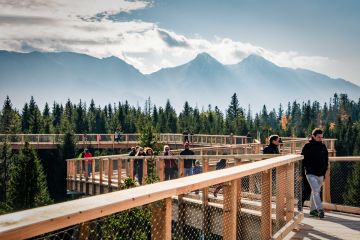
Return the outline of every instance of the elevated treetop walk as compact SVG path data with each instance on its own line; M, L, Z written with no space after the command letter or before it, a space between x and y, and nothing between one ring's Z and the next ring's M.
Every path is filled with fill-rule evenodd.
M138 140L139 134L121 134L118 141L115 138L115 134L75 134L74 136L77 148L82 148L91 147L101 149L128 148L137 145L139 141ZM26 141L30 143L30 145L37 149L56 149L58 145L62 143L63 141L64 134L0 134L0 144L6 140L10 143L13 149L18 149L22 147ZM239 144L244 144L249 142L249 138L245 136L229 135L217 135L195 134L186 135L192 146L209 146L216 145ZM179 148L183 145L185 136L183 134L163 133L155 134L158 138L158 142L165 144L172 145L173 148Z

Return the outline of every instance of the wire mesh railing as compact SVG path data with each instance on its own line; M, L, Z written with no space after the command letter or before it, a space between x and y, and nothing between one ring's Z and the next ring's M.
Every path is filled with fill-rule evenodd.
M360 202L359 198L360 188L360 156L356 156L352 157L331 157L330 160L330 199L330 203L337 205L355 207L360 209Z
M182 155L162 156L131 156L117 155L77 159L71 159L67 160L67 186L68 190L81 192L92 195L99 194L122 189L125 178L130 178L136 181L137 185L142 185L148 183L154 182L149 180L150 176L161 181L175 179L187 175L185 167L185 163L190 161L193 166L195 161L199 161L199 165L191 168L191 172L205 172L214 171L221 159L226 162L227 167L235 166L241 163L242 164L274 157L272 154L240 154L236 155L196 155L186 156ZM171 161L175 167L170 167L167 161Z
M299 162L303 156L287 155L245 164L237 162L237 166L182 178L124 190L53 205L0 216L0 238L9 239L20 239L32 237L39 239L269 239L277 236L278 232L282 232L301 218L302 214L297 211L298 194L299 190L296 176L300 173Z

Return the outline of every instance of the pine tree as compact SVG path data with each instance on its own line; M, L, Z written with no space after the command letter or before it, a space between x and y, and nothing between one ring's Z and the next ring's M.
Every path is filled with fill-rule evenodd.
M43 128L42 132L46 134L48 134L52 132L52 120L50 114L50 110L48 104L49 103L46 103L44 108L43 115Z
M6 139L5 140L2 144L0 155L0 202L4 202L3 203L7 202L7 190L8 172L9 164L11 161L12 157L12 153L10 144L8 143Z
M80 101L75 110L74 118L75 132L78 133L83 133L87 132L87 127L88 129L86 118L86 109L84 105L81 100Z
M166 119L166 130L171 133L176 133L177 131L177 118L175 109L171 106L169 99L168 99L165 106L164 112Z
M48 204L52 202L49 195L47 187L46 178L41 163L33 149L31 149L29 143L25 143L25 147L21 150L19 154L14 157L9 170L9 174L8 197L7 202L14 210L18 210L36 207Z
M0 114L0 133L7 134L15 133L19 133L20 131L20 120L21 122L20 117L18 113L12 108L12 104L8 95L4 103L2 110Z
M69 98L67 102L66 102L64 111L62 115L61 124L61 131L64 132L73 132L74 130L73 118L74 112L74 108Z
M58 104L54 102L53 106L52 115L52 125L54 129L54 133L58 134L59 132L60 134L60 127L62 115L63 113L61 109L63 108Z
M33 97L31 97L29 105L29 129L30 133L35 133L33 134L39 133L41 132L42 124L42 117L39 109Z
M28 103L25 103L24 107L23 107L21 120L22 128L22 132L25 133L29 133L30 131L30 115Z

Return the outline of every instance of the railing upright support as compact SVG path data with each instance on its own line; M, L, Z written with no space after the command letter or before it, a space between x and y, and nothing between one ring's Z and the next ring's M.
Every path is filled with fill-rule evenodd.
M118 159L117 162L118 179L118 190L121 190L121 186L122 170L122 159Z
M224 187L223 213L223 239L226 240L236 240L237 226L237 207L238 201L237 203L238 187L238 180L234 180L232 181L227 183Z
M112 183L113 167L113 160L112 158L108 158L108 192L111 192L112 190Z
M286 170L287 170L286 166L281 166L276 168L276 224L279 230L284 224L285 222L286 211L285 213L285 186L287 185L286 178Z
M286 222L288 222L292 220L294 216L294 172L294 165L293 163L289 163L286 167L287 167L286 183L287 184L286 193Z
M271 170L268 170L263 172L261 177L262 181L261 192L261 239L263 240L267 240L271 239L272 235L272 229L271 208L271 195L272 177Z
M163 204L164 204L162 208L157 207L153 208L152 213L152 225L151 223L152 228L151 232L152 238L150 239L157 240L171 239L172 217L172 198L167 198L163 200Z

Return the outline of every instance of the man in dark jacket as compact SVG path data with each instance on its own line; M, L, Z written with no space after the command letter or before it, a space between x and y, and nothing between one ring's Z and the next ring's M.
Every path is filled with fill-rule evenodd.
M184 174L185 176L189 176L193 175L193 167L195 163L195 159L185 159L184 162ZM194 153L189 147L189 142L185 142L184 144L184 148L185 148L181 153L180 151L180 155L194 155Z
M304 146L301 153L304 157L302 171L302 176L306 176L306 178L311 188L311 192L310 203L311 201L310 214L312 216L317 216L324 219L324 212L321 199L320 194L321 187L328 167L328 151L326 147L322 142L323 136L323 132L320 128L315 128L312 133L312 139L306 144Z
M263 153L266 154L279 154L279 150L278 147L280 143L281 140L279 136L277 135L271 135L269 139L270 144L268 146L263 149Z

